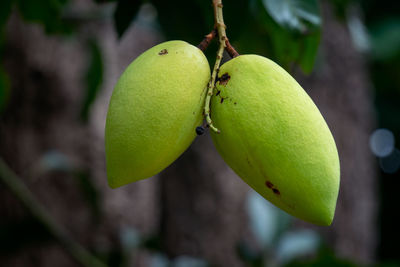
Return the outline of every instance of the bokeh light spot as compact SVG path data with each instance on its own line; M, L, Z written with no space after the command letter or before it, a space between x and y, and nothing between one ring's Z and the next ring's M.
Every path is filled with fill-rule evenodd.
M393 134L390 130L386 129L377 129L371 134L370 139L370 147L374 155L378 157L386 157L390 155L393 152L395 143L395 139Z
M388 156L379 159L379 164L384 173L392 174L396 172L400 169L400 150L396 149Z

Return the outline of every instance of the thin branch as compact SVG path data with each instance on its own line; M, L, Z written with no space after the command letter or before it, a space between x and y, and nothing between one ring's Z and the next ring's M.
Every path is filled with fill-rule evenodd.
M205 51L206 49L209 45L212 40L216 37L217 33L217 29L213 29L210 33L205 36L205 37L197 47L202 51Z
M16 175L0 157L0 179L8 188L22 203L33 216L37 219L70 254L73 258L83 266L92 267L105 267L107 266L78 243L70 238L69 236L63 228L59 226L36 199L29 189L26 187L21 178Z
M238 56L239 56L239 54L235 49L230 43L228 39L226 39L226 50L231 57L234 58Z

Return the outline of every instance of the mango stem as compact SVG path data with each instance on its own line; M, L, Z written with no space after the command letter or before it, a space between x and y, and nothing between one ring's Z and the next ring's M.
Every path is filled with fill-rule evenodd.
M224 24L222 8L222 0L213 0L213 6L214 12L215 24L214 28L216 28L218 32L218 36L219 46L217 53L216 59L210 80L207 87L207 93L205 101L204 113L207 124L210 128L212 130L217 133L221 133L213 124L210 114L210 105L211 97L213 94L215 86L217 74L219 70L219 68L223 55L226 46L226 42L227 38L225 28L226 30L226 25Z

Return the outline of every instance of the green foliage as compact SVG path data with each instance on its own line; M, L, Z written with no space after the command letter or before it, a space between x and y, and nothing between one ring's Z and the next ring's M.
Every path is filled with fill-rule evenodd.
M300 31L304 31L308 28L306 24L310 24L318 26L320 25L320 18L318 4L317 0L262 0L263 3L271 17L280 25L287 28L291 29L295 29Z
M400 17L394 17L381 20L370 27L371 43L371 52L373 57L377 60L389 60L394 58L400 55Z
M71 31L71 26L62 20L62 15L63 9L66 5L68 0L40 0L36 1L28 0L15 0L17 4L19 12L23 18L27 21L31 22L35 22L43 25L47 33L67 33Z
M1 0L0 3L0 29L2 29L7 21L11 12L11 8L14 0Z
M330 0L335 11L336 16L341 19L345 19L347 14L346 13L349 5L353 2L358 1L356 0Z
M81 118L85 121L87 121L91 105L94 101L100 89L103 78L103 64L101 51L97 43L92 40L89 45L91 57L90 58L90 63L86 73L86 94L81 112Z
M257 44L257 36L251 36L253 33L247 33L241 41L243 43L249 38L253 41L249 44L246 44L248 50L255 50L255 53L264 54L277 62L287 70L292 66L292 63L297 63L305 73L310 73L313 68L318 49L320 38L319 13L317 13L318 7L317 2L312 8L307 5L300 5L296 6L299 10L302 6L307 7L307 10L300 11L296 9L298 13L305 17L313 18L308 20L301 19L299 16L288 24L285 18L285 11L280 11L282 18L278 18L278 14L271 15L273 5L269 10L265 8L264 0L254 0L251 11L254 15L256 21L251 21L247 27L256 28L258 32L253 34L260 36L264 39ZM264 47L253 47L254 42L258 46L262 45ZM306 1L309 5L312 2ZM298 28L293 28L296 24ZM314 23L310 23L311 19ZM309 10L314 10L314 13Z

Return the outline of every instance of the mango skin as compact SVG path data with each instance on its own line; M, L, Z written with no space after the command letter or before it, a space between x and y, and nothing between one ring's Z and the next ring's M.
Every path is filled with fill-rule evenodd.
M319 225L330 225L334 216L340 181L340 168L338 154L333 137L324 119L316 106L304 90L285 70L269 59L255 55L241 55L227 62L221 66L215 92L211 104L211 116L216 127L220 130L220 134L212 133L212 138L217 149L227 163L244 181L265 198L278 207L290 214L306 221Z
M202 112L206 88L210 77L210 69L207 59L199 49L183 41L168 41L155 46L146 51L133 61L124 72L115 86L110 102L106 121L105 136L106 162L109 187L116 188L126 184L150 177L160 172L174 161L185 151L195 138L195 127L200 125L203 117Z

